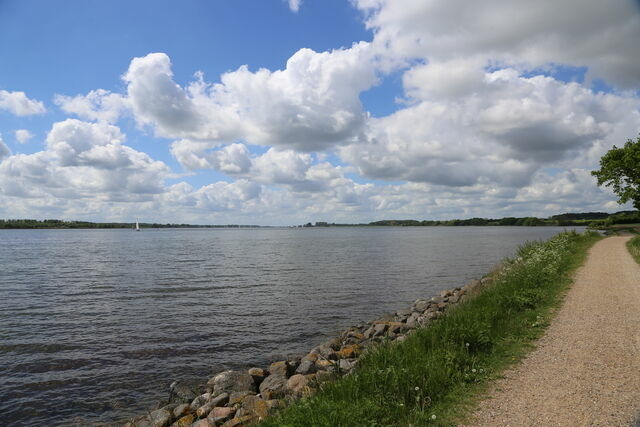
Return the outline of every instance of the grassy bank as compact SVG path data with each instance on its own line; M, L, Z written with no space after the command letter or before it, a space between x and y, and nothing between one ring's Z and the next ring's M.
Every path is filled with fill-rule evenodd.
M461 420L466 411L487 385L487 380L497 377L503 369L523 356L547 325L553 308L557 306L571 281L571 273L583 262L588 248L600 237L594 233L583 234L563 233L544 243L531 243L521 248L516 258L506 262L503 270L495 274L495 282L478 296L453 309L442 319L411 334L405 342L383 344L362 357L356 373L343 378L339 382L325 384L315 396L300 401L265 421L263 426L314 426L449 425Z
M640 264L640 235L639 235L627 241L627 246L630 252L636 261Z

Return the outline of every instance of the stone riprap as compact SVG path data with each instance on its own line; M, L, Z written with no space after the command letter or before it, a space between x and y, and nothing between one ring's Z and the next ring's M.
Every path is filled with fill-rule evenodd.
M366 351L382 341L403 341L411 331L424 326L443 316L447 309L477 293L492 280L488 277L481 280L473 280L463 287L441 292L439 296L428 299L417 299L410 308L386 315L374 321L357 325L346 329L335 338L316 347L302 357L291 360L276 361L266 368L253 367L245 371L226 371L216 374L201 387L199 395L178 381L170 385L170 400L158 404L157 408L126 423L126 427L170 427L187 426L208 427L219 426L230 427L254 424L275 411L302 397L311 395L321 383L335 380L357 369L358 358Z

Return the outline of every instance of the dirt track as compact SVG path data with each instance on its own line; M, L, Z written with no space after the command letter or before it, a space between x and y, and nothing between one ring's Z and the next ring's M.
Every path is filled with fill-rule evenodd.
M627 251L625 243L630 237L610 237L595 244L590 251L587 261L576 273L575 282L545 335L537 344L537 348L516 367L506 372L505 378L497 381L490 397L479 405L473 426L632 426L640 410L640 268Z

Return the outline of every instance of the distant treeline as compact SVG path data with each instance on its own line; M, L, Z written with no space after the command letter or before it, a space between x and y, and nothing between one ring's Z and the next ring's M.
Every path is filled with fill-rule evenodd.
M360 226L593 226L603 226L616 224L635 223L640 223L640 214L636 211L622 211L612 214L601 212L573 213L566 213L552 216L548 218L526 217L506 217L498 219L480 218L463 219L441 220L382 220L373 222L366 224L340 224L324 222L308 223L303 227Z
M0 229L111 229L134 228L136 223L98 223L83 221L66 221L54 219L37 220L33 219L0 219ZM153 223L139 223L140 228L257 228L257 225L238 225L234 224L226 225L205 225L175 224L169 223L165 224Z

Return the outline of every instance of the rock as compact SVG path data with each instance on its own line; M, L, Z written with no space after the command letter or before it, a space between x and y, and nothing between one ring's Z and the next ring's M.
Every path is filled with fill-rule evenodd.
M171 427L189 427L195 420L195 416L194 414L190 414L181 418L172 424Z
M256 391L256 387L254 382L252 376L245 372L233 371L229 370L218 374L211 378L207 383L207 387L211 389L214 396L224 393L228 393L230 394L234 392L245 391Z
M236 414L236 409L231 407L214 407L207 418L209 421L214 423L214 425L218 425L232 418Z
M206 393L196 397L191 403L190 408L193 411L197 410L200 407L206 403L210 398L211 397L211 393Z
M402 332L406 329L406 325L404 323L398 322L389 322L388 327L388 333L390 333L397 334Z
M334 360L337 358L334 350L331 346L327 345L322 345L317 347L312 350L312 353L315 353L326 359L330 360Z
M423 312L428 309L430 303L431 302L423 300L418 300L415 304L414 302L414 307L416 311Z
M396 316L398 317L402 317L411 315L412 311L411 309L404 309L396 312Z
M459 294L454 294L449 298L449 302L452 304L455 304L459 302L461 295Z
M248 373L253 379L256 386L259 386L260 384L268 374L264 369L254 367L254 368L249 368Z
M414 317L412 314L412 316L408 318L405 324L407 328L415 328L417 325L417 317Z
M203 405L196 409L196 416L200 418L207 417L213 408L217 406L214 401L209 401Z
M373 337L375 333L375 329L374 326L370 326L364 333L364 337L367 339L371 338Z
M211 399L208 403L210 402L214 404L214 407L226 405L229 401L231 396L227 393L223 393Z
M177 403L187 403L192 401L196 396L194 390L187 385L179 381L174 381L170 386L170 401Z
M374 334L373 335L374 337L383 335L384 333L387 329L388 325L384 323L378 323L373 326L374 330Z
M429 312L425 313L425 317L429 320L431 320L439 318L444 314L438 311L427 311Z
M352 370L356 363L357 363L357 359L340 359L338 363L339 368L341 372L347 373Z
M238 405L236 404L241 404L244 398L251 395L255 395L255 393L253 392L244 391L242 392L235 392L231 394L228 401L228 405L231 406Z
M174 408L173 412L173 416L177 419L178 419L187 414L190 410L190 404L184 403L186 404L181 404Z
M266 401L256 396L248 396L243 400L242 405L242 409L247 412L247 415L252 415L259 418L264 418L268 415L269 407Z
M431 298L432 303L437 305L444 302L444 298L439 296Z
M328 360L318 360L316 363L316 368L320 370L328 370L335 365L330 361Z
M142 417L138 417L135 419L130 423L129 424L133 427L152 427L154 426L147 416L140 416Z
M358 340L362 340L365 338L363 334L363 333L356 331L349 331L346 337L348 338L352 338Z
M287 382L286 386L289 392L295 396L299 397L304 395L308 395L310 391L308 386L309 380L304 375L296 374L289 378Z
M453 295L453 291L451 290L442 290L440 294L441 297L445 298L449 297Z
M260 386L260 393L263 398L267 400L284 396L286 390L287 378L282 375L269 375L262 383Z
M190 426L193 427L215 427L216 424L212 422L208 419L202 419L195 422Z
M360 354L360 347L357 345L350 345L342 348L337 352L337 355L339 359L355 358L356 357Z
M285 361L273 362L269 367L268 371L270 375L279 375L287 377L291 375L292 371L289 363Z
M308 359L303 358L300 364L296 370L295 373L305 375L313 373L317 370L316 366L314 362Z
M317 361L319 356L318 355L317 353L309 353L301 359L301 363L308 360L309 361L315 362Z
M395 341L399 343L405 341L407 339L406 335L400 335L396 337Z
M158 409L153 411L149 414L149 418L154 427L166 427L170 425L172 418L172 413L165 409Z
M254 417L250 415L246 415L246 416L237 417L230 420L221 425L223 426L221 427L234 427L245 426L250 424L257 420Z

